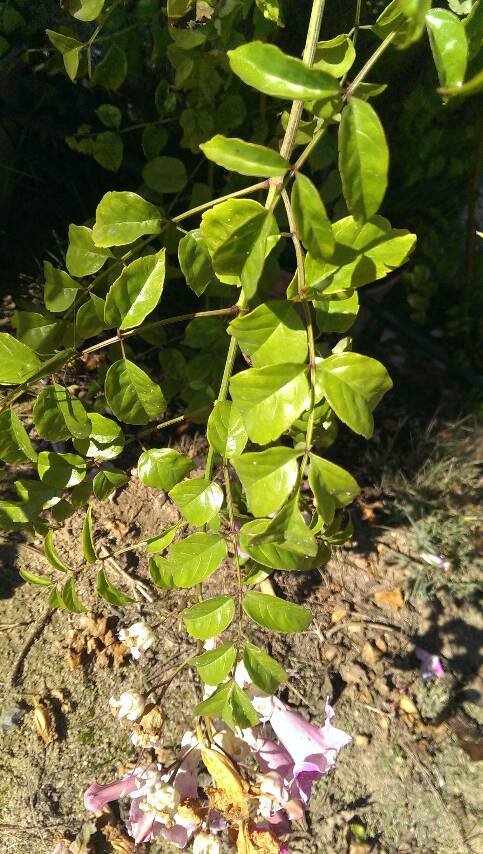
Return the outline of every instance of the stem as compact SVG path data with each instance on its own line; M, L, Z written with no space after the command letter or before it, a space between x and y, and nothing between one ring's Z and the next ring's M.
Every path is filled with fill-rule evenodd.
M270 185L268 179L234 192L225 195L218 198L202 204L183 213L171 218L171 222L175 224L191 216L204 211L209 208L224 201L253 193L266 188Z
M238 550L238 533L235 526L235 522L231 489L230 478L228 468L228 462L225 458L223 461L223 469L228 516L230 525L233 550L233 557L236 569L238 593L238 640L240 641L241 637L243 613L242 606L242 590L241 571Z
M125 442L125 446L149 434L154 431L163 429L172 425L180 422L185 420L186 415L181 415L160 423L156 425L151 426L131 437Z
M299 171L307 159L322 137L326 130L326 126L322 119L322 125L315 133L311 141L306 146L293 166L291 171L292 175Z
M302 300L305 296L305 282L304 259L304 251L298 235L291 203L287 192L284 188L281 193L288 219L291 237L295 250L297 262L298 288L299 295Z
M379 58L396 36L396 32L394 30L384 39L376 50L361 69L347 89L344 98L346 101L351 97L356 89L363 80Z

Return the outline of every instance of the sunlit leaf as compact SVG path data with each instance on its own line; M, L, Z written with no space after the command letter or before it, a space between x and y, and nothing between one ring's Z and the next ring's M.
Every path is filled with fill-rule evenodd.
M37 462L37 454L33 447L25 428L13 409L8 409L0 415L0 459L7 463L13 464L23 463L28 461Z
M54 452L43 451L38 454L38 460L37 464L39 477L46 485L58 488L66 488L74 486L83 481L86 475L86 461L81 457L75 454L68 453L62 454Z
M192 636L201 640L206 640L219 634L225 630L231 623L235 614L235 604L233 599L228 596L218 596L213 598L208 599L182 611L181 616L188 632Z
M90 504L87 509L83 525L82 536L82 543L83 553L85 558L89 564L94 564L97 560L97 553L94 542L93 535L92 512L92 508Z
M64 271L54 267L49 261L45 261L43 266L45 279L44 294L44 298L46 307L49 311L56 312L63 312L70 308L74 302L78 292L79 284Z
M208 481L203 478L185 479L177 484L169 491L169 495L189 524L199 526L206 524L217 514L223 504L223 491L217 483Z
M300 60L286 54L273 45L256 41L248 43L228 52L230 65L234 73L250 86L273 97L291 100L309 100L329 97L339 90L335 79L323 71L310 68Z
M266 444L277 439L310 404L310 390L304 366L289 363L282 365L274 365L257 369L253 368L239 373L230 380L230 391L232 399L243 420L250 439L260 444Z
M159 302L163 289L165 274L165 249L163 248L159 253L138 258L125 267L120 275L111 286L106 298L105 309L105 319L106 325L122 329L126 329L139 326L148 314L152 312Z
M80 439L75 439L73 443L75 448L81 455L101 461L105 461L113 459L120 455L124 448L124 436L120 425L111 419L104 416L99 413L93 412L88 414L90 425L90 431L88 437Z
M74 613L82 613L86 611L86 609L78 597L75 587L75 582L73 578L70 578L65 584L62 590L61 599L65 608L66 608Z
M250 643L245 643L243 651L243 662L249 675L252 680L261 690L272 696L278 689L280 685L288 679L288 674L280 664L269 655Z
M100 570L97 577L97 591L101 597L114 606L123 606L134 602L135 600L124 593L112 584L106 577L104 570Z
M243 598L243 609L250 618L259 625L273 631L288 633L306 631L312 620L312 613L304 607L282 599L255 591L248 591Z
M189 287L199 296L205 291L209 284L216 281L216 277L205 240L200 229L194 229L186 234L181 240L178 247L178 254L180 266Z
M19 573L22 579L27 582L36 586L51 587L53 583L51 578L46 577L37 575L24 568L20 568Z
M227 332L235 337L242 351L248 353L255 368L289 362L296 363L305 363L307 356L307 334L302 320L291 303L284 300L273 300L262 304L249 313L241 314L229 324Z
M210 444L221 457L229 459L242 453L248 440L248 436L243 423L242 417L230 401L219 401L215 405L209 417L207 427L207 438Z
M128 476L123 472L119 470L107 469L107 468L98 472L93 479L93 491L96 498L101 501L105 500L118 489L128 482Z
M37 355L27 346L16 339L8 333L0 333L0 385L16 385L24 382L34 375L36 371L40 368L40 361Z
M208 159L227 170L250 176L266 177L283 175L290 167L289 163L276 151L267 147L244 141L238 138L227 138L219 133L206 142L201 144L200 148Z
M56 551L53 538L53 531L50 529L44 539L44 553L47 559L52 566L59 571L66 573L70 572L69 568L59 557Z
M455 14L446 9L431 9L426 15L426 23L432 52L441 86L450 88L461 85L465 76L468 57L468 44L464 25Z
M374 109L368 102L352 97L342 112L339 133L339 164L345 200L354 217L366 221L374 215L380 206L386 190L389 160L388 149L383 127Z
M359 494L360 488L356 481L349 473L339 466L318 456L310 454L309 483L315 499L318 512L326 524L332 523L336 509L346 506Z
M386 392L392 388L392 382L384 366L375 359L356 353L347 353L339 355L333 355L318 363L316 370L317 395L325 397L337 416L355 432L369 438L373 435L374 425L372 413Z
M298 235L304 245L314 258L322 260L331 258L335 248L335 241L330 221L319 193L310 180L301 173L297 173L293 187L291 201Z
M158 234L161 228L161 220L159 210L153 205L134 193L125 191L119 192L113 191L105 194L101 200L96 211L96 222L93 228L92 236L96 246L101 247L108 247L128 244L147 234Z
M208 534L199 532L177 541L170 549L167 559L170 565L173 580L176 587L189 588L209 577L216 570L227 555L227 547L225 539L215 534Z
M190 458L172 448L154 449L143 452L139 458L137 468L139 477L146 486L166 491L171 489L189 473L193 467L193 462Z
M109 369L105 381L105 392L107 401L115 416L124 423L141 425L146 424L151 420L158 418L164 413L166 405L164 397L159 386L153 382L147 374L134 363L126 359L117 360Z
M233 644L226 643L200 655L193 659L193 663L196 667L203 682L212 685L217 685L221 683L232 669L236 659L236 650Z
M262 516L267 515L280 509L293 489L297 479L298 470L297 457L302 453L296 450L281 446L272 448L259 452L249 452L233 458L232 464L245 490L248 509L255 516Z

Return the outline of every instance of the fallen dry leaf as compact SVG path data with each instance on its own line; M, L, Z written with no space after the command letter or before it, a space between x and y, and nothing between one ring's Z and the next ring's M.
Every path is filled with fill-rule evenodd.
M410 698L406 696L402 696L399 701L399 707L401 711L410 716L419 717L419 713L417 708L414 702Z
M345 606L338 606L331 612L331 624L334 625L338 623L346 617L349 613L349 609Z
M237 854L278 854L280 847L280 843L275 834L268 830L258 830L252 821L242 823L239 829L237 839Z
M35 704L33 711L34 730L38 738L43 741L45 745L52 743L57 737L57 733L55 727L55 720L51 705L48 701L34 695L33 700Z
M375 649L373 645L367 640L362 647L361 656L364 663L371 667L373 667L379 660L381 656L379 651Z
M391 610L396 611L400 609L404 606L404 598L400 588L400 587L388 590L377 591L373 594L373 598L376 604L388 607Z

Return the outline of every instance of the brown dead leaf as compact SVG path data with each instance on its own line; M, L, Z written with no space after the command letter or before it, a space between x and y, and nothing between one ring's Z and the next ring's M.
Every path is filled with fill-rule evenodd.
M373 598L377 605L388 607L391 610L396 611L400 609L404 606L404 598L400 588L399 587L393 589L378 591L373 594Z
M278 854L280 847L280 842L273 832L269 830L258 830L252 821L242 823L239 829L237 839L237 854Z
M404 695L400 698L399 703L399 707L402 712L407 715L414 717L419 717L419 713L417 708L414 702L408 697Z
M202 760L213 779L218 790L223 793L231 804L243 812L248 811L247 800L247 796L249 789L249 785L243 779L232 762L225 755L218 751L211 748L203 748L201 751Z
M349 613L349 609L345 606L341 605L334 608L331 615L331 624L334 625L338 623L346 617Z
M55 727L55 720L51 705L48 701L37 696L33 696L34 705L33 716L34 729L37 736L46 745L52 743L57 737L57 733Z
M87 664L91 658L97 667L111 666L116 670L130 654L128 646L119 640L113 629L109 625L108 618L91 615L80 615L80 630L71 632L69 640L69 648L67 654L67 662L72 669Z
M372 667L378 662L381 657L379 651L375 649L373 645L367 640L362 647L361 656L364 663L371 667Z
M118 854L134 854L135 850L135 845L132 839L123 831L119 825L108 823L100 829L107 842L112 846L112 850Z
M155 745L161 734L165 719L164 713L159 705L152 704L148 704L145 708L144 712L140 719L131 724L131 728L137 737L137 745L143 748L147 748Z

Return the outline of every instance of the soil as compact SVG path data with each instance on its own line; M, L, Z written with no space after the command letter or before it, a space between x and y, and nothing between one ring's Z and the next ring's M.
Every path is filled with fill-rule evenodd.
M408 550L412 535L406 526L384 529L377 514L381 504L367 488L357 508L355 540L335 555L327 566L313 575L274 574L276 592L307 604L315 615L311 629L302 635L271 638L271 652L289 668L289 685L281 694L283 700L318 722L322 719L326 696L333 698L337 725L354 736L352 744L341 752L335 772L316 785L305 830L293 834L290 851L361 854L367 852L438 854L481 851L475 829L478 818L478 782L481 772L476 728L481 719L481 684L478 680L480 616L470 597L460 601L446 591L426 600L405 594L411 569L399 557ZM72 645L84 629L86 617L56 610L45 617L43 592L21 582L18 573L20 566L41 574L47 568L40 541L31 545L18 539L4 546L0 594L2 600L0 741L0 851L24 854L51 852L57 839L96 832L92 818L83 808L82 792L93 779L106 783L137 754L108 708L108 698L130 687L156 696L156 689L191 648L176 616L189 600L189 592L157 591L151 603L138 594L123 572L150 584L146 559L141 551L121 555L110 569L110 579L138 600L122 609L100 605L93 586L93 573L86 568L79 574L78 592L93 614L109 614L109 625L115 630L141 616L157 628L157 644L139 663L125 656L115 670L111 654L76 655ZM93 505L96 539L111 550L160 532L175 521L177 512L161 492L145 488L135 476L112 500ZM164 760L168 760L190 722L189 711L198 699L196 682L189 671L182 671L163 701L168 720L164 733ZM56 551L72 566L84 566L81 547L82 512L71 517L55 535ZM423 685L414 651L416 644L442 656L448 676ZM47 745L34 731L34 709L40 697L51 718L55 738ZM40 629L19 667L15 686L8 683L31 630ZM218 572L212 590L231 586L230 572ZM131 850L107 845L100 833L92 837L98 851ZM159 840L143 850L161 853L174 850ZM378 591L390 592L389 596L373 598ZM258 639L268 644L261 630Z

